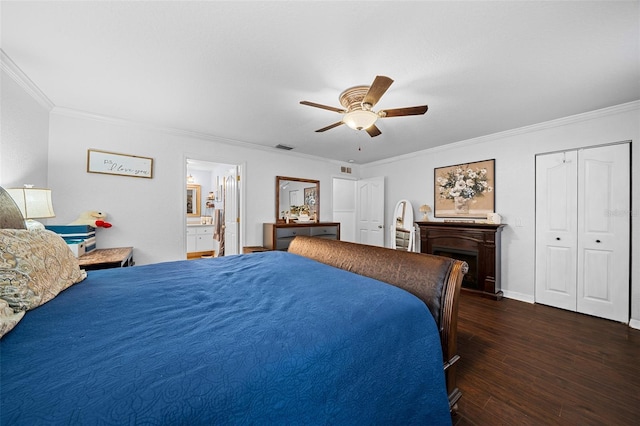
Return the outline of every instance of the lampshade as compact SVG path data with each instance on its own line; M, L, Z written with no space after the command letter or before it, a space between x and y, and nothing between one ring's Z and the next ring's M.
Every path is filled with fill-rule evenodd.
M422 220L424 221L428 221L428 213L432 211L431 207L430 206L425 204L426 205L421 205L419 209L420 212L423 213L423 217Z
M54 217L55 215L52 204L51 191L50 189L35 188L29 187L25 187L23 188L10 188L6 190L14 200L25 219L46 218Z
M362 110L358 109L346 113L344 116L342 121L346 124L351 128L357 130L367 129L375 123L378 117L377 113L367 110Z

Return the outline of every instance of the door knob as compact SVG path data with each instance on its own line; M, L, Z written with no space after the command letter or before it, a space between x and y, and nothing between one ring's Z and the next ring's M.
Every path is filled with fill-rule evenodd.
M378 225L378 228L381 229L384 227L382 225Z

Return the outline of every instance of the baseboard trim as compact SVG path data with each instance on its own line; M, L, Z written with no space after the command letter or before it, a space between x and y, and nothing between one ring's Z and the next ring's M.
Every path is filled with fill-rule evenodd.
M517 300L532 304L535 303L534 296L517 292L507 291L509 290L503 290L503 296L506 298Z
M533 296L517 292L511 292L507 290L503 290L503 294L505 298L513 299L516 300L528 303L536 303ZM630 328L636 329L640 329L640 320L636 319L630 319L628 324Z

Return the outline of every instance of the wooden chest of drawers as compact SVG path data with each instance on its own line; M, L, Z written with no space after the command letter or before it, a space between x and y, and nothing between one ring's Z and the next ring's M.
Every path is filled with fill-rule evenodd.
M263 246L268 249L273 250L287 250L291 241L298 235L301 235L340 240L340 223L332 222L321 222L319 223L291 223L287 224L283 223L263 223Z

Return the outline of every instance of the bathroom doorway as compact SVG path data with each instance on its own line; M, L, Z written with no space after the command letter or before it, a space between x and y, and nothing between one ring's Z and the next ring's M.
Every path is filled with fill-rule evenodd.
M187 158L186 163L187 211L186 222L186 254L188 259L207 257L219 257L227 255L239 254L239 250L241 237L240 220L242 206L240 200L241 185L239 185L242 166L233 164L205 161Z

